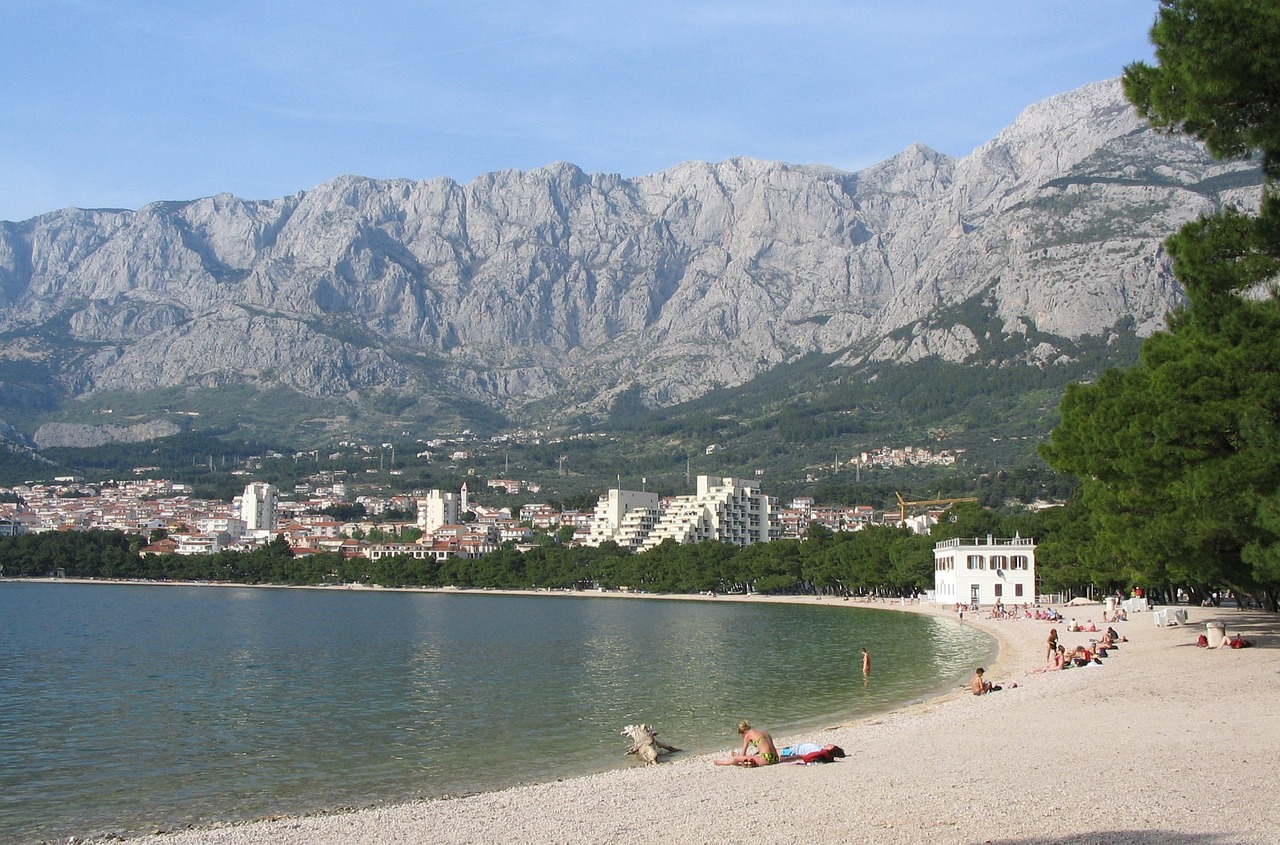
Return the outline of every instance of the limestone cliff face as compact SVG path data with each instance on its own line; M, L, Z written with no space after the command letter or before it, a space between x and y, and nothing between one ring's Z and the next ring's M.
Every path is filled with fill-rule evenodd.
M0 226L0 331L6 332L5 358L41 356L69 395L187 385L282 384L312 396L358 398L383 392L450 392L513 412L535 401L568 411L605 409L615 394L634 386L651 405L680 402L815 351L843 353L843 364L937 356L963 362L979 352L974 330L944 315L956 304L982 296L1010 332L1076 338L1104 333L1126 317L1149 334L1179 298L1160 244L1179 224L1230 202L1255 204L1259 180L1255 166L1214 163L1196 144L1155 134L1138 119L1112 80L1035 104L996 139L958 160L919 145L860 173L747 159L685 164L638 179L584 172L570 164L488 174L468 184L341 177L294 197L252 202L227 195L125 211L70 209ZM1058 350L1042 340L1023 363L1051 364Z

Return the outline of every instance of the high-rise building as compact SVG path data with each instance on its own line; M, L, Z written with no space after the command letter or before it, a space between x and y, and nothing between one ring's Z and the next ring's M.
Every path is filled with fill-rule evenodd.
M427 496L418 500L418 527L425 533L432 533L445 525L457 524L459 519L459 494L434 489L429 491Z
M753 482L729 477L698 476L696 494L675 497L663 511L659 520L640 547L641 551L652 549L668 538L680 543L715 541L744 546L774 540L780 533L777 504L772 498L762 493Z
M253 482L246 487L241 498L240 509L240 517L244 522L247 531L273 531L277 526L276 513L278 501L278 491L272 484L261 482Z
M589 536L584 541L585 545L597 546L611 540L626 548L638 549L657 522L659 517L659 496L654 493L612 489L598 500Z

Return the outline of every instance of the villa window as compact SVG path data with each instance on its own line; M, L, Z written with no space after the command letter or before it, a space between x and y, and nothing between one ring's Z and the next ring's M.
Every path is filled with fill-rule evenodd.
M1003 555L993 555L990 559L991 569L996 570L1002 570L1008 568L1008 558Z
M1028 570L1028 560L1027 556L1021 555L1013 555L1011 563L1011 568L1017 570Z
M970 570L980 570L984 568L982 555L967 555L967 568Z

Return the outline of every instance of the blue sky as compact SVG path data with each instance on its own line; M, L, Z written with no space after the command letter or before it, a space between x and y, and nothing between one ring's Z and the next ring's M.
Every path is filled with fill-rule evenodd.
M898 0L792 0L785 2L670 0L346 0L5 0L0 6L0 220L19 220L67 206L136 208L151 201L189 199L224 192L256 200L293 194L343 174L421 179L447 176L464 183L488 171L570 161L589 171L641 176L690 160L720 161L738 155L856 170L886 159L916 141L955 156L968 154L1037 100L1120 74L1126 62L1151 58L1148 33L1158 7L1156 0Z

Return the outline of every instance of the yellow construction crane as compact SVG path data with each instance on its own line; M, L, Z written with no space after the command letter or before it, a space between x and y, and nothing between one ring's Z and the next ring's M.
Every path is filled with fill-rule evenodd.
M975 497L939 498L930 500L906 501L900 493L896 493L897 498L900 506L900 524L905 524L907 507L912 506L922 506L947 504L947 505L964 502L976 502L979 500Z

